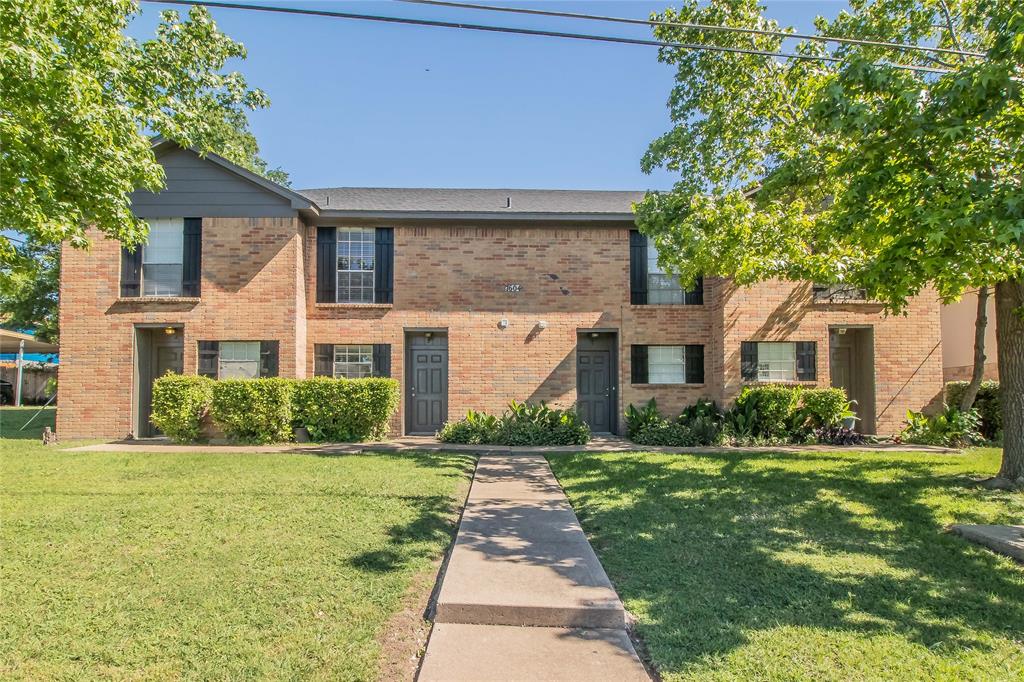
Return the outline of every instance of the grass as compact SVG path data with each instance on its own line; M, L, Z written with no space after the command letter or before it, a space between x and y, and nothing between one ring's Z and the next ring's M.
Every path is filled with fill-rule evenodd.
M0 407L0 448L5 440L41 440L42 431L44 426L48 426L53 430L55 426L55 420L56 408L52 407L43 408L40 414L40 407L8 407Z
M200 454L74 453L22 441L0 440L0 677L7 679L216 679L287 678L347 680L373 679L377 674L381 635L415 577L431 570L452 536L456 509L468 483L472 458L452 455L376 455L331 457L312 454ZM9 411L2 412L7 433Z
M1023 523L1024 495L983 490L971 484L971 478L989 476L998 469L999 450L977 448L962 455L913 453L853 452L786 454L733 453L704 455L628 454L553 456L549 459L628 610L638 618L637 630L664 680L845 680L894 679L991 680L1024 679L1024 567L942 531L950 523Z

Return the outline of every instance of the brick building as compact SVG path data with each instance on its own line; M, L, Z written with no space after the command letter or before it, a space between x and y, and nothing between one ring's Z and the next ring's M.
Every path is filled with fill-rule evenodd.
M942 392L942 358L938 299L928 294L915 300L904 317L885 317L879 306L856 296L806 284L775 282L740 289L727 280L708 278L687 292L659 271L656 254L632 223L631 205L642 193L532 190L285 189L213 155L203 158L165 141L155 147L168 179L164 192L133 194L133 209L152 226L149 244L133 253L96 235L91 251L64 248L61 287L61 356L58 431L63 438L152 436L148 419L152 378L169 370L217 377L390 375L401 381L402 401L392 429L397 433L432 433L448 418L459 418L469 408L499 413L510 399L577 405L595 431L621 431L624 406L656 397L665 412L675 412L700 397L730 402L746 382L771 381L844 386L857 401L864 431L888 434L898 430L907 409L924 409Z

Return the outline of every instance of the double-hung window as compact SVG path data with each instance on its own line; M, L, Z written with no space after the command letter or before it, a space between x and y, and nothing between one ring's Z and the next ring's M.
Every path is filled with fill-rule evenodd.
M260 342L256 341L234 342L220 342L219 347L218 370L218 377L222 379L230 379L240 378L245 379L256 378L260 377Z
M648 304L682 304L686 302L685 291L680 285L678 278L668 274L658 265L658 252L653 242L648 238L647 259L647 270Z
M667 272L659 265L657 248L654 242L637 230L631 230L630 235L630 300L633 305L669 305L674 304L703 305L703 278L698 277L693 290L686 291L681 285L679 278Z
M771 382L816 381L816 343L812 341L800 341L798 342L743 342L741 348L741 368L742 378L746 381Z
M796 344L788 342L766 342L757 344L757 380L763 382L795 381L797 377L796 366Z
M632 345L631 350L631 384L704 384L704 361L702 345Z
M368 377L373 375L373 345L344 345L338 344L333 346L334 353L333 362L333 377L338 378L347 378L351 379Z
M337 302L350 303L374 303L375 238L374 229L348 228L337 228Z
M142 296L182 296L183 250L183 231L184 221L180 218L149 219L149 235L147 243L142 246Z

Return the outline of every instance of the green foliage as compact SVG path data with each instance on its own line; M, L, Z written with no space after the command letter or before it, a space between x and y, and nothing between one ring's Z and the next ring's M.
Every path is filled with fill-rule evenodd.
M75 247L87 247L86 226L93 226L103 235L134 246L146 241L146 224L132 214L128 195L135 189L161 190L165 177L153 154L148 133L155 133L205 153L215 152L258 173L273 175L258 156L255 139L249 130L246 112L270 104L263 91L249 89L241 73L224 71L229 61L245 58L245 47L219 31L207 8L191 7L185 20L175 10L161 12L155 38L140 43L126 34L126 26L140 8L131 0L6 0L0 12L0 52L3 64L3 100L0 133L4 148L0 158L0 225L28 236L40 244L56 245L66 239ZM12 263L16 258L10 239L0 234L0 262Z
M561 410L550 408L544 401L538 404L520 403L513 400L500 418L470 410L464 420L446 423L437 435L442 442L476 444L491 444L515 446L536 445L581 445L589 442L590 430L574 409Z
M209 408L212 400L215 381L205 376L169 374L155 379L153 386L151 421L161 431L175 442L190 443L199 441L202 435L201 428L202 420Z
M910 443L951 447L964 447L982 442L983 438L980 431L981 418L975 409L963 413L955 406L946 406L943 412L929 417L919 412L907 411L907 426L901 434L901 439Z
M388 432L389 421L397 409L399 400L399 389L397 380L386 378L338 379L327 377L316 377L294 381L293 400L293 418L295 423L306 427L313 441L349 442L384 438Z
M756 413L752 428L752 435L770 439L787 439L793 434L792 421L800 399L801 387L772 384L745 386L736 400L736 407L745 414L751 410Z
M637 433L646 427L662 422L663 420L657 406L656 399L652 397L645 406L638 408L631 404L628 405L624 413L627 435L630 439Z
M216 424L224 430L228 437L237 442L259 444L287 441L292 438L292 395L295 381L283 378L263 378L259 379L227 379L213 382L211 414Z
M851 409L852 403L842 388L805 388L800 391L800 404L793 422L794 431L804 431L816 429L823 427L836 427L845 419L856 415Z
M980 430L985 439L992 441L997 440L1000 436L1003 424L1000 385L998 381L983 381L980 387L974 403L973 408L978 411L981 421ZM968 384L966 381L948 382L946 388L946 401L948 405L959 406L961 398Z
M51 343L58 343L58 300L60 261L60 247L56 244L41 243L37 238L26 237L23 244L15 245L7 258L0 255L0 317L4 327L15 330L32 329L38 339Z
M699 442L698 438L689 425L675 421L660 420L660 422L644 424L631 438L638 445L681 447L691 447L711 444Z

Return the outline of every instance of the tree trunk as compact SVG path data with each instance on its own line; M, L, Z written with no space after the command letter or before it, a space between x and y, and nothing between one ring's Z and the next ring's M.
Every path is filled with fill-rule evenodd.
M1018 279L997 283L996 288L996 326L1001 397L1003 416L1003 457L998 477L1013 483L1024 477L1024 280Z
M966 412L972 408L984 377L986 359L985 350L985 342L987 323L987 307L989 295L989 286L981 286L978 291L978 303L975 327L974 350L972 377L961 398L959 409Z

